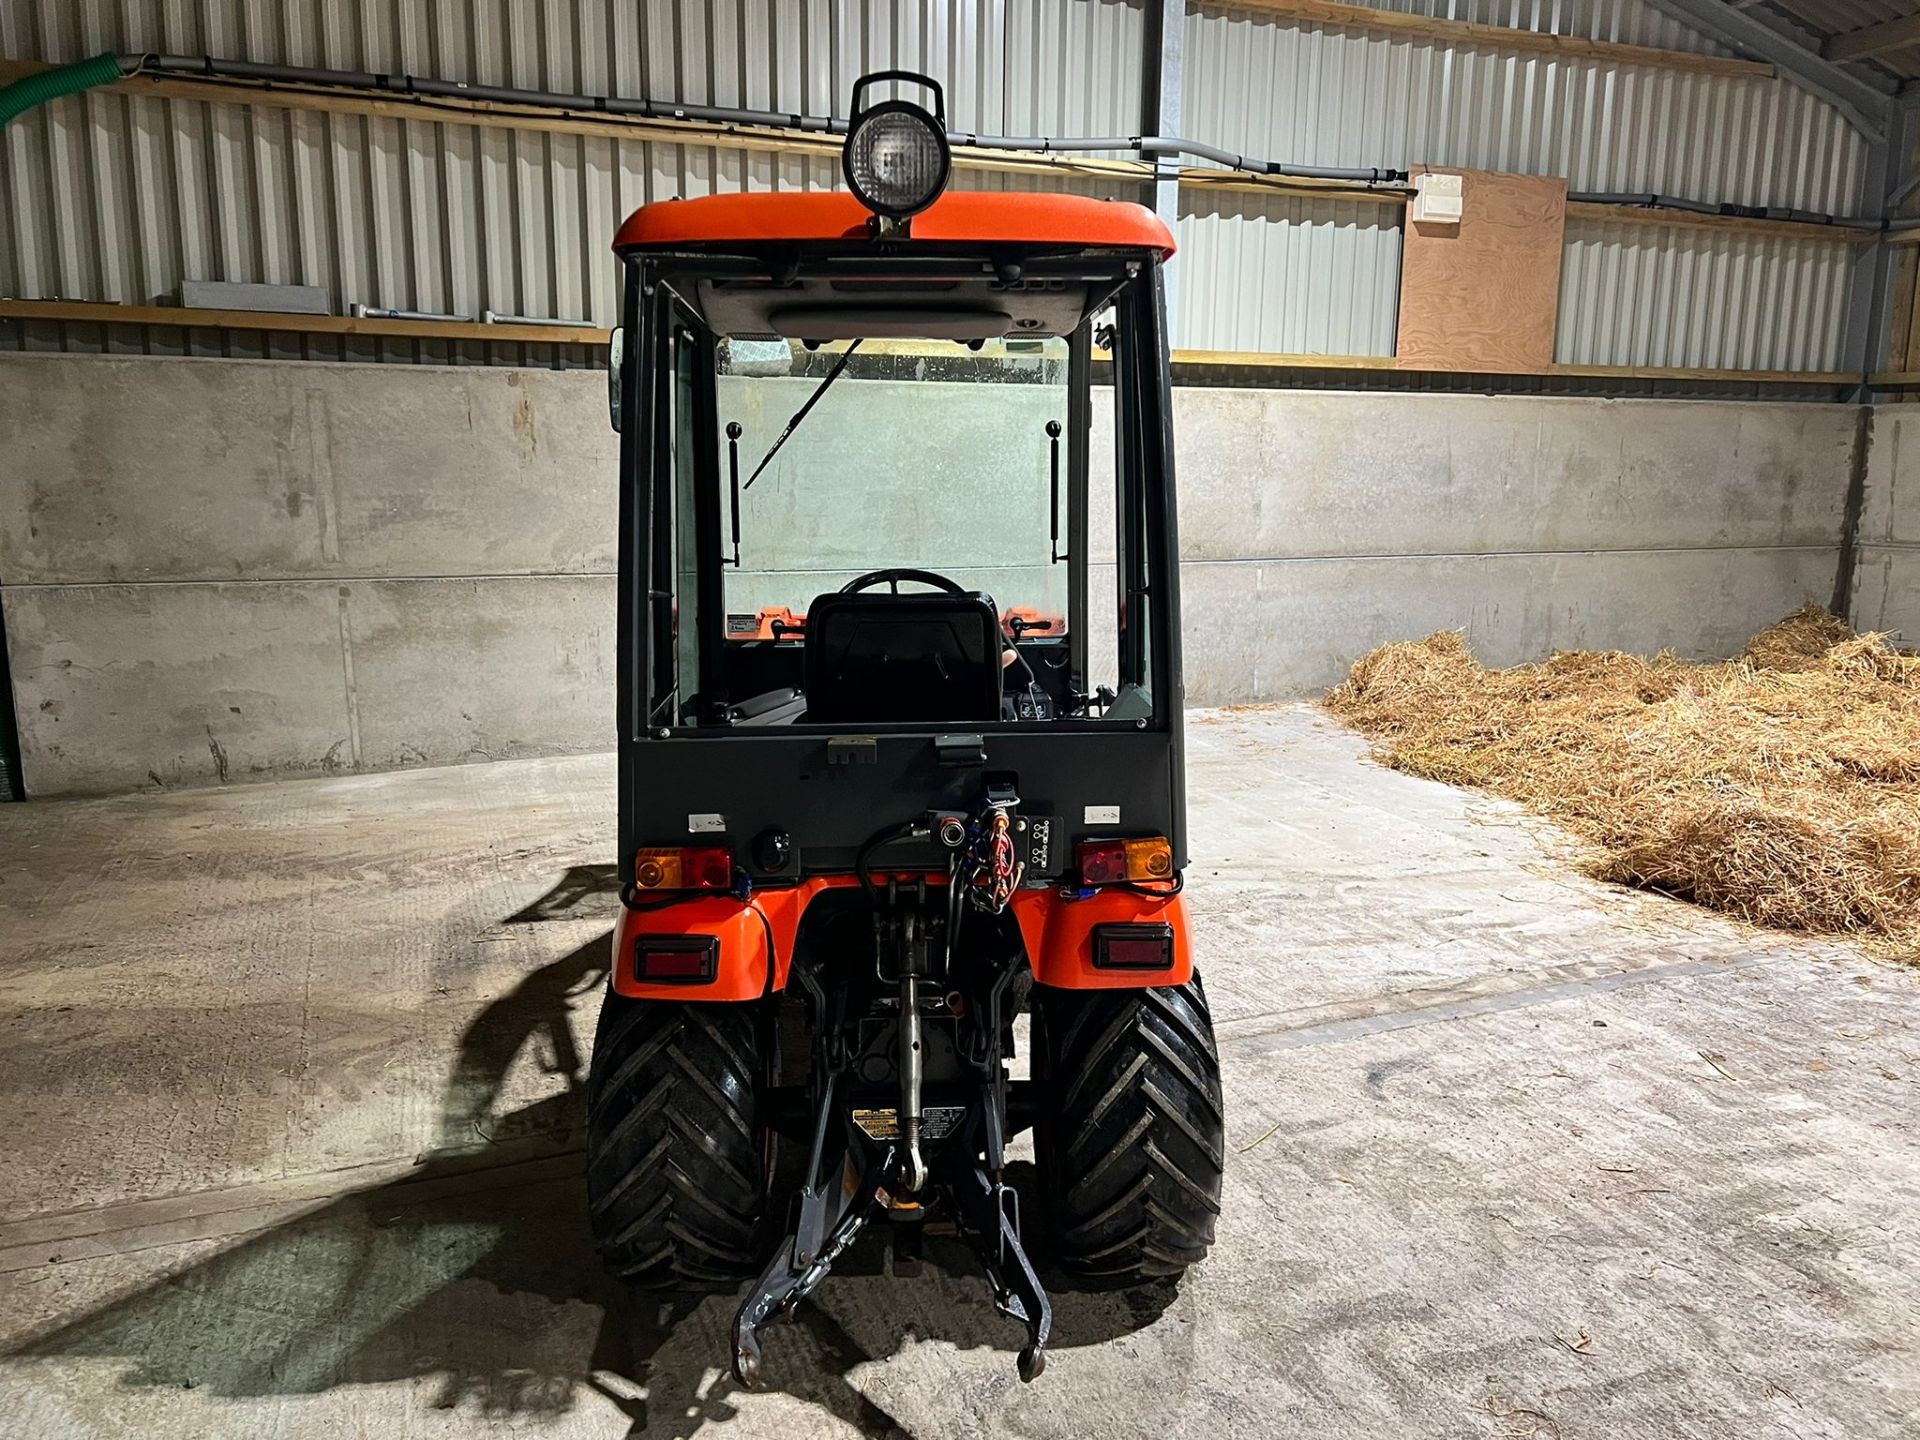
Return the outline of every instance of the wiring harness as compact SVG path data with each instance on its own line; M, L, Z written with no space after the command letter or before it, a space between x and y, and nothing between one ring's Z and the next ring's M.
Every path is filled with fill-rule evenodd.
M1019 859L1011 831L1011 823L1006 807L995 805L985 810L977 824L971 827L969 838L957 861L956 869L964 884L964 893L974 908L990 914L998 914L1005 910L1024 877L1024 862Z

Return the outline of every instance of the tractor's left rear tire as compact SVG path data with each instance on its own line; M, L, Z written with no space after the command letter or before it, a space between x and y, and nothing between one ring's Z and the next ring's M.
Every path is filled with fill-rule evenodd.
M1087 991L1035 987L1036 1045L1044 1099L1036 1136L1036 1154L1054 1222L1055 1257L1064 1269L1091 1280L1122 1288L1178 1275L1206 1255L1215 1233L1224 1155L1224 1127L1218 1057L1204 994L1197 976L1185 986Z
M750 1005L641 1000L608 993L603 1004L590 1068L587 1177L590 1223L596 1246L610 1273L649 1288L685 1291L724 1289L757 1273L764 1258L770 1143L755 1114L756 1078L761 1066L755 1017Z

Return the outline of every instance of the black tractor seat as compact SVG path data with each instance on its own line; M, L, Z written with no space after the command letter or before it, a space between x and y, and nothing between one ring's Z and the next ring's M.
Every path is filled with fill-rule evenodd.
M807 612L805 684L808 723L986 723L1001 718L1003 685L1001 632L996 605L984 592L928 593L835 592L817 597Z

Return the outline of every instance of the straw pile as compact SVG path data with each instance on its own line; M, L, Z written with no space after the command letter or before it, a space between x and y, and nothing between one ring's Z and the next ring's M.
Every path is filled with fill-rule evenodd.
M1582 865L1598 878L1659 890L1781 930L1856 937L1883 951L1920 961L1920 656L1894 649L1882 635L1858 635L1818 606L1810 605L1755 637L1741 657L1720 664L1694 664L1663 654L1650 661L1618 652L1564 652L1542 664L1493 671L1477 663L1455 631L1382 647L1361 659L1326 701L1328 710L1375 741L1377 758L1401 771L1505 796L1560 823L1583 843Z

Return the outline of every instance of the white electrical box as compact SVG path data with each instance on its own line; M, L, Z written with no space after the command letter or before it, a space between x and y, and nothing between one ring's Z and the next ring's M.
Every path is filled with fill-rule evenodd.
M1410 218L1415 223L1459 225L1463 212L1463 176L1458 174L1424 173L1416 177L1416 189Z

